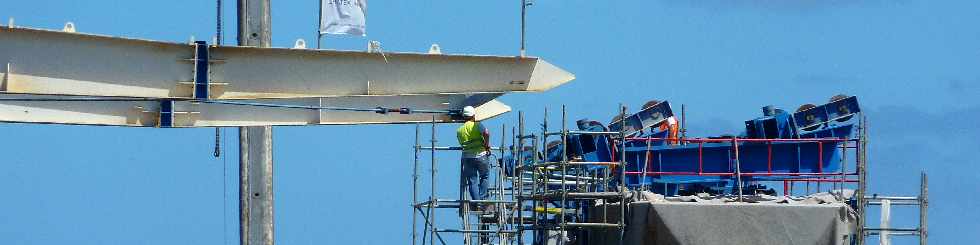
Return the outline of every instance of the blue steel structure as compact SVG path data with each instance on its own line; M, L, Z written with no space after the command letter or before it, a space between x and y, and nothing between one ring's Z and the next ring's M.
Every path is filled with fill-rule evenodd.
M729 189L718 194L729 193L734 185L736 162L739 166L738 172L742 173L744 182L764 180L790 180L832 174L842 167L842 147L849 142L857 141L856 134L860 110L856 97L852 96L791 114L769 106L763 108L764 116L744 122L747 130L736 136L723 136L703 138L679 139L667 138L667 132L652 127L661 123L673 115L666 101L627 117L624 128L619 120L607 126L595 121L583 119L576 123L580 131L594 132L623 131L627 136L625 144L626 182L627 187L638 187L668 184L676 188L659 189L651 188L655 192L667 195L677 195L679 188L701 184L719 185ZM587 162L615 162L618 151L614 135L577 134L571 130L563 148L560 141L553 141L538 158L545 162L560 162L564 149L566 157ZM533 153L526 150L519 154L524 154L525 165L530 164ZM513 174L514 157L508 157L508 173ZM605 166L588 166L589 171L601 170L610 168Z
M770 106L763 107L763 116L745 121L745 130L739 134L702 138L670 137L669 132L662 127L674 115L668 101L661 102L630 115L621 118L608 125L585 119L576 122L577 130L562 129L559 141L548 142L541 150L536 147L513 148L512 155L504 157L506 174L523 180L530 177L541 183L522 198L534 207L535 243L545 243L546 230L552 229L573 234L580 239L590 236L588 229L576 229L567 225L589 222L588 217L594 217L584 208L597 204L602 197L597 195L593 198L569 198L571 194L590 193L612 193L623 185L627 191L645 190L668 196L708 193L713 195L774 194L780 188L763 185L769 183L782 183L783 195L793 195L793 183L800 182L815 183L832 183L833 188L843 189L846 183L856 183L859 173L857 169L858 149L862 145L859 130L861 122L861 111L856 96L835 96L831 102L817 106L807 105L792 113ZM546 128L542 134L547 137L548 133Z

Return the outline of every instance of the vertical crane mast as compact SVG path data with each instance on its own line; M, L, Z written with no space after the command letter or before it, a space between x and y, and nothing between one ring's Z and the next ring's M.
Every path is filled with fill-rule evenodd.
M267 126L239 127L240 155L240 243L244 245L274 245L274 205L273 182L272 137L272 126ZM238 0L238 38L239 46L271 47L271 19L270 0Z

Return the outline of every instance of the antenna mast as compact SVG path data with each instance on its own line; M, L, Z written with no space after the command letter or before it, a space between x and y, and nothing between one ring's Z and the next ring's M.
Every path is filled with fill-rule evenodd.
M526 56L526 12L527 6L529 6L528 0L521 0L521 37L520 56L522 57Z

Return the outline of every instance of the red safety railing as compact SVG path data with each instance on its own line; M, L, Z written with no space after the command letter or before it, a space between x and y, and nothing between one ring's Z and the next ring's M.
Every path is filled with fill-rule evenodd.
M846 149L854 149L858 152L860 146L859 139L836 138L779 139L733 138L712 139L700 138L675 138L653 137L630 137L626 140L646 141L648 146L653 142L681 142L685 144L698 143L698 172L642 171L626 171L625 175L662 176L772 176L803 177L808 178L790 178L779 180L752 180L756 181L782 181L784 185L784 194L788 195L788 186L794 182L819 183L829 182L834 183L857 183L859 180L848 178L848 176L859 176L858 172L847 172L842 170L834 172L825 172L823 168L823 151L825 143L844 143L842 155L847 153ZM704 143L727 143L731 142L733 154L738 157L738 146L740 142L761 142L767 144L767 172L763 173L756 172L748 173L741 173L738 165L730 172L704 172ZM818 167L817 172L799 172L795 173L773 172L773 144L776 142L818 143ZM648 169L650 162L650 155L648 151L642 170ZM854 146L848 146L847 142L855 142ZM846 161L842 161L842 166L849 163Z

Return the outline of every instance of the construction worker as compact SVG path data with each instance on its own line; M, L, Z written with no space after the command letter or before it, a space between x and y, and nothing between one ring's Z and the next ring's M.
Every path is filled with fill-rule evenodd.
M462 149L461 165L462 173L460 186L461 190L466 187L472 200L488 200L488 187L487 182L489 171L489 167L488 158L490 153L489 136L488 130L479 122L475 120L476 110L471 106L467 106L462 109L462 114L466 121L464 124L457 129L457 138Z
M667 143L671 145L676 145L680 143L679 134L679 127L676 118L672 116L667 118L664 122L660 124L659 128L663 133L664 131L668 132L667 137L668 138Z

